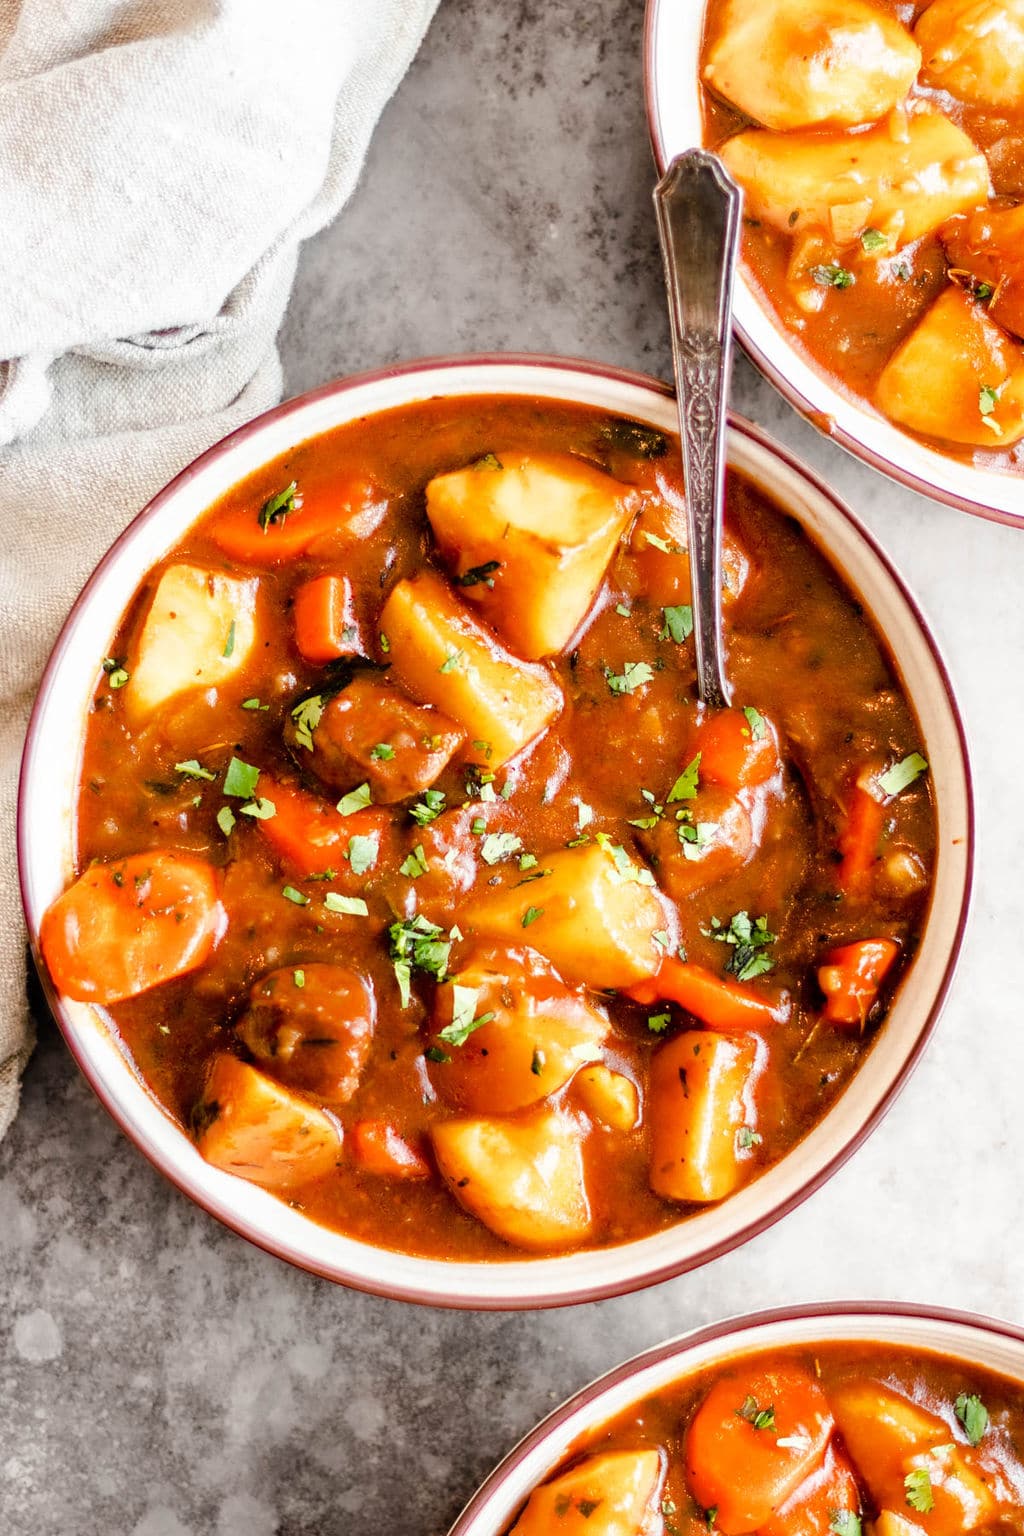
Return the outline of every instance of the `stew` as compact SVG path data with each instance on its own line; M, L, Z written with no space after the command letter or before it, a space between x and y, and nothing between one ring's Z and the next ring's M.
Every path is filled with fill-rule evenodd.
M831 1343L746 1355L692 1376L634 1405L574 1447L566 1467L532 1493L512 1530L517 1536L693 1536L758 1534L762 1536L960 1536L1018 1532L1024 1528L1024 1401L1020 1385L974 1366L931 1353L871 1344Z
M726 1196L784 1155L830 1107L867 1053L920 934L933 870L935 822L919 727L874 626L800 527L742 477L731 477L726 561L729 663L737 706L714 716L696 705L683 494L673 444L646 426L546 400L484 398L422 403L335 430L263 468L206 512L138 591L101 666L86 735L78 811L79 877L46 915L41 949L58 990L102 1007L145 1083L213 1164L269 1188L322 1223L387 1247L424 1255L488 1259L624 1241L653 1232Z
M772 0L752 7L743 0L709 0L702 64L707 138L745 189L744 259L759 292L793 342L838 387L948 453L1019 473L1024 463L1024 230L1024 0Z

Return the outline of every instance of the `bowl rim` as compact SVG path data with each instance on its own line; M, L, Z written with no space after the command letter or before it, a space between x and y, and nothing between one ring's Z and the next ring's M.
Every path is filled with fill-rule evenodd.
M685 1376L685 1359L691 1352L718 1341L735 1341L739 1347L744 1335L762 1327L818 1319L824 1322L870 1318L895 1321L914 1320L958 1327L1024 1344L1024 1327L980 1313L909 1302L889 1302L881 1300L834 1301L804 1303L730 1315L710 1324L696 1326L636 1354L590 1381L552 1410L508 1451L470 1497L450 1528L447 1536L504 1536L491 1528L474 1529L479 1516L486 1511L486 1505L531 1453L557 1433L561 1426L625 1381L676 1356L680 1362L679 1380ZM588 1428L595 1428L603 1421L596 1416ZM968 1361L968 1356L949 1356Z
M824 437L897 484L961 512L1007 526L1024 528L1024 476L1020 481L1021 513L957 493L944 485L940 479L930 479L907 468L867 444L853 431L846 428L826 409L810 400L789 378L781 363L774 360L752 337L747 327L734 315L733 328L747 355L785 400ZM651 150L658 174L663 175L669 163L659 117L655 62L661 15L670 0L645 0L642 46L642 62L644 105ZM784 349L796 351L773 316L768 318ZM812 370L828 383L821 369L815 363ZM705 14L709 0L698 0ZM754 291L750 289L752 299L764 310ZM911 433L900 431L912 441L918 441ZM941 450L933 449L935 456L941 457Z
M137 1136L115 1090L89 1062L42 959L28 893L29 842L27 803L33 758L40 748L42 716L69 647L76 618L121 552L204 467L275 423L302 412L311 404L392 379L447 370L502 367L535 369L541 399L545 372L568 372L623 384L674 399L672 387L651 375L591 360L547 354L483 353L418 358L338 378L286 401L237 428L188 464L146 503L102 556L72 605L50 652L28 723L19 774L16 832L19 883L32 956L49 1008L81 1073L122 1132L159 1172L189 1200L256 1247L316 1276L379 1297L448 1309L483 1311L536 1310L576 1305L639 1291L703 1266L767 1230L816 1192L852 1157L889 1111L926 1051L944 1007L960 958L973 895L976 835L973 773L965 726L944 658L926 617L896 566L863 522L813 469L749 420L730 412L729 428L752 441L809 484L860 537L898 590L926 646L953 723L963 771L964 851L963 886L956 926L934 999L891 1083L853 1134L789 1194L731 1234L637 1274L548 1294L541 1289L519 1295L438 1294L435 1289L351 1272L341 1264L327 1265L282 1239L257 1231L242 1212L220 1208ZM366 1243L382 1256L385 1266L389 1249ZM501 393L500 387L489 385L481 393ZM150 1094L156 1108L167 1113Z

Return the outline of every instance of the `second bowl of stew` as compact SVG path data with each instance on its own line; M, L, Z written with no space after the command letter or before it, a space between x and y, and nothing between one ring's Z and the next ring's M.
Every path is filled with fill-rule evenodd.
M257 1243L329 1277L409 1299L470 1306L548 1305L621 1291L701 1262L767 1224L819 1183L878 1118L924 1045L954 968L970 882L970 794L962 731L941 660L905 588L859 524L814 478L742 421L732 424L724 602L735 708L711 715L695 699L683 490L670 396L655 382L582 364L471 360L419 365L334 385L274 411L210 451L157 498L115 546L81 597L51 659L25 749L20 826L23 886L32 940L59 1020L83 1069L130 1137L192 1197Z

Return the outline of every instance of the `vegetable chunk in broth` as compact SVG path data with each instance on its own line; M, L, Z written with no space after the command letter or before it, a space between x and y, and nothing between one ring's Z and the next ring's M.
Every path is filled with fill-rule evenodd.
M1019 1385L979 1367L920 1350L831 1342L823 1345L745 1354L690 1376L635 1404L573 1445L565 1466L532 1492L508 1536L546 1536L553 1530L600 1536L746 1536L990 1536L1007 1536L1024 1528L1024 1403Z
M708 0L701 64L706 142L719 153L745 191L743 257L761 298L802 352L838 387L948 454L1012 473L1024 469L1024 20L1023 0L770 0L752 7L746 0Z
M835 572L794 521L739 475L729 481L724 607L736 708L710 715L696 701L684 498L675 445L644 425L543 399L488 397L424 402L340 428L266 466L211 507L141 586L97 670L78 801L78 878L46 914L41 947L58 990L100 1004L150 1090L215 1166L266 1187L322 1224L415 1255L491 1260L622 1242L660 1230L729 1195L784 1156L833 1104L867 1053L918 942L933 878L935 823L925 743L882 640Z

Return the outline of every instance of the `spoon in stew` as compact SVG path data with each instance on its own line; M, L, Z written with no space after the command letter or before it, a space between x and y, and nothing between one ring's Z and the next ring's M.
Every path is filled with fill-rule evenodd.
M654 196L669 303L674 370L683 457L689 544L691 594L698 688L701 701L714 709L727 707L731 696L724 669L722 618L722 540L725 482L726 399L730 369L732 291L739 239L742 192L715 155L695 148L676 157L655 189Z

